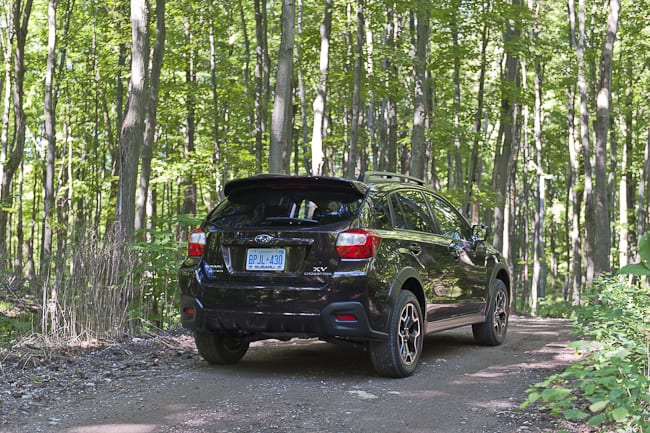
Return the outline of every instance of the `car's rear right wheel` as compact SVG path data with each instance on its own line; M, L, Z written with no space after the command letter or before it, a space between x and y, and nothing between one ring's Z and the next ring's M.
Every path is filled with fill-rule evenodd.
M389 323L389 336L387 340L370 343L370 351L371 359L376 371L382 376L399 378L409 376L415 371L421 355L424 333L422 314L419 302L413 293L409 291L402 291L392 312Z
M490 302L487 307L486 318L484 323L472 325L474 339L479 345L494 346L502 344L505 339L508 326L509 316L509 299L507 287L502 280L497 279L494 283L491 292Z
M207 361L214 364L234 364L240 361L247 351L249 347L249 342L239 337L223 335L219 333L202 331L196 331L194 336L197 349L202 357Z

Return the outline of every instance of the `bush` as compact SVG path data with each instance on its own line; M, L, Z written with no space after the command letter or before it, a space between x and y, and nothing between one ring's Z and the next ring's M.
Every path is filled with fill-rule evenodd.
M539 402L554 415L563 417L568 420L584 420L591 426L626 432L650 432L650 291L647 286L633 286L620 279L599 280L595 285L595 293L588 297L586 305L575 308L576 329L586 340L572 344L575 350L586 354L581 361L571 366L561 373L552 376L528 390L529 395L522 408L531 403Z

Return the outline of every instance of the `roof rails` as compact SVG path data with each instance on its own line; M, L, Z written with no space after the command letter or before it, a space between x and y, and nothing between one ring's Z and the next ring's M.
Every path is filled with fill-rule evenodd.
M362 173L359 177L360 181L368 183L387 182L391 182L412 183L418 185L425 185L424 181L420 179L406 175L390 172L369 171L369 172Z

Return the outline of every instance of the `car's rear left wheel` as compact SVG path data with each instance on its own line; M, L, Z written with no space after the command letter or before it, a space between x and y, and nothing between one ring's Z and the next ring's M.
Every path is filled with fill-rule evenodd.
M196 331L194 336L197 349L202 357L207 361L214 364L234 364L240 361L247 351L249 347L249 342L240 337L224 335L219 333L202 331Z
M371 359L376 371L382 376L399 378L409 376L415 371L421 355L424 333L422 314L419 302L413 293L409 291L402 291L392 312L389 325L389 336L387 340L370 343L370 351Z

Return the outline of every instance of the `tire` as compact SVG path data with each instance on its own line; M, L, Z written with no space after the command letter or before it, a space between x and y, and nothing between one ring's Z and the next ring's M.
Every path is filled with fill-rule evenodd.
M370 353L372 364L379 375L387 377L399 378L411 376L418 365L421 354L424 335L424 324L422 312L419 302L413 293L409 291L403 291L399 294L397 302L391 313L389 321L389 336L387 340L370 342Z
M478 324L472 325L473 335L475 340L479 345L492 346L496 346L502 344L505 338L507 332L509 317L509 297L507 287L503 281L496 279L492 288L485 322Z
M225 365L238 363L246 353L249 347L249 342L239 337L227 336L218 333L201 331L196 331L194 337L196 346L200 355L209 363Z

